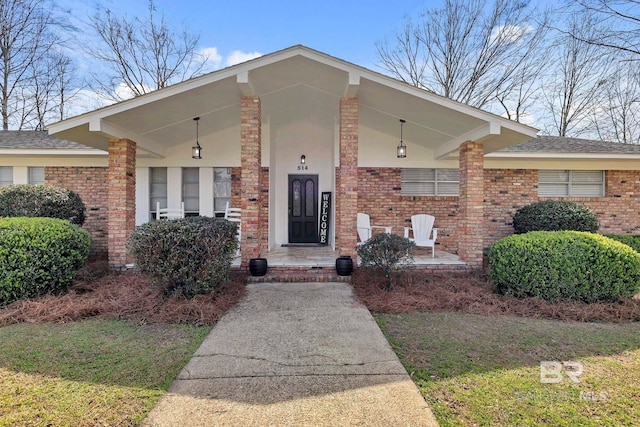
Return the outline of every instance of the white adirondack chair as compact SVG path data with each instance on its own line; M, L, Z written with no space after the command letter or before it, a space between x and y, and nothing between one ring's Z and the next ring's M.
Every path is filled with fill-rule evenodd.
M383 226L370 226L370 215L363 213L357 213L357 231L360 241L356 244L360 245L366 242L370 238L372 237L373 229L384 229L386 233L391 233L391 227Z
M404 237L408 238L412 241L419 247L432 247L432 259L435 255L435 244L437 237L437 228L433 228L435 217L427 214L419 214L411 216L412 227L405 227ZM413 237L410 237L411 233Z
M184 202L181 203L181 208L160 208L160 202L157 202L156 219L176 219L185 217Z
M236 257L240 256L241 231L241 208L231 208L229 202L226 202L225 213L224 218L229 221L237 224L237 228L238 248L236 252Z

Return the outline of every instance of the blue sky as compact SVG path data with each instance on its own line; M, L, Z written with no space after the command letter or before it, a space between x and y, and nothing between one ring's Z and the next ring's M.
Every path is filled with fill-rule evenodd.
M271 1L235 0L155 0L157 10L164 12L169 22L176 26L185 23L192 32L200 33L200 48L214 49L220 57L220 66L230 65L227 60L231 55L259 53L266 54L294 45L301 44L362 66L374 68L377 61L375 43L387 37L392 38L396 30L400 28L406 15L414 15L425 8L442 2L437 1L411 0L396 2L391 1L321 0L275 0ZM120 15L124 13L130 16L146 14L147 0L106 0L83 2L75 0L57 0L61 5L70 5L76 18L81 20L94 13L95 5L99 3Z

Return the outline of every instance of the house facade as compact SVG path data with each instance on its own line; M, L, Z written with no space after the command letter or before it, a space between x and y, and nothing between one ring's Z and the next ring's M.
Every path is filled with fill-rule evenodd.
M392 227L400 235L413 213L434 214L439 231L438 249L455 253L471 267L481 267L485 250L497 239L512 233L511 218L517 208L548 197L574 200L590 207L599 216L604 233L639 234L640 222L637 215L640 199L640 147L563 138L535 138L537 130L447 99L302 46L297 46L54 124L47 133L4 132L0 144L0 184L40 181L78 191L88 207L86 228L92 233L94 253L106 253L114 269L127 264L126 240L135 226L152 220L157 206L178 208L183 202L187 215L221 216L227 204L242 208L242 264L277 246L322 242L335 249L337 255L356 255L356 212L368 212L373 223ZM193 146L202 147L201 158L192 158ZM398 144L406 146L406 157L397 157Z

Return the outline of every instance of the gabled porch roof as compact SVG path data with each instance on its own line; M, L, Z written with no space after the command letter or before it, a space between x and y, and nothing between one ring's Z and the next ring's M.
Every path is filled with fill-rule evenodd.
M271 117L270 127L276 127L301 110L337 118L340 97L358 97L360 105L359 127L394 140L399 136L399 118L406 119L404 140L432 152L434 159L456 158L461 143L470 140L484 143L485 154L499 150L535 136L535 129L414 87L383 75L303 46L295 46L290 48L196 78L126 101L59 122L49 127L49 134L105 151L109 138L136 140L139 156L165 157L169 148L195 140L193 117L201 117L199 130L201 138L239 126L240 99L244 95L258 96L262 100L262 116Z

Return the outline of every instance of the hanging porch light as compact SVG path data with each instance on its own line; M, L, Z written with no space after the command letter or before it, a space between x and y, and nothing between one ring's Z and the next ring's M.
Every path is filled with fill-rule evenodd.
M199 138L199 123L200 117L196 117L193 119L196 123L196 143L192 148L192 158L195 159L202 159L201 155L202 151L202 147L200 145L198 140Z
M400 123L400 143L397 147L397 157L400 158L405 158L406 156L406 145L404 145L403 140L403 126L406 121L403 119L399 119Z

